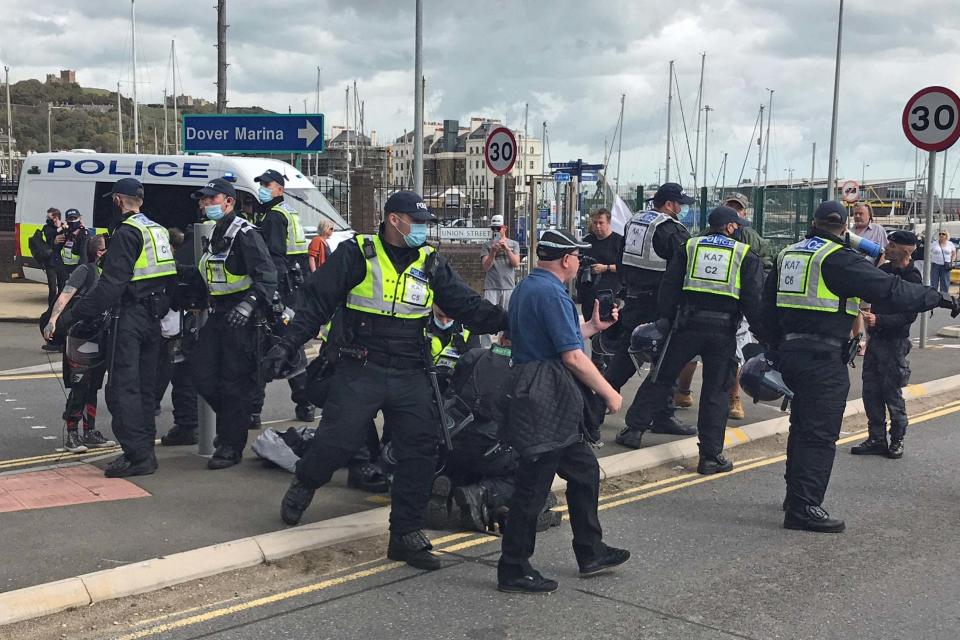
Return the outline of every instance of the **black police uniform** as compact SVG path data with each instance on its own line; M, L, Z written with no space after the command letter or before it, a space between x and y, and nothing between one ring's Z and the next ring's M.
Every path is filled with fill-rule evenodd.
M437 457L439 421L431 384L425 371L428 358L425 332L429 306L425 306L423 316L410 319L343 308L344 329L349 346L342 348L318 430L298 464L295 479L283 501L283 519L290 524L297 523L317 488L327 483L336 470L345 464L363 445L367 427L379 410L390 427L397 463L392 489L391 551L395 540L409 552L431 548L421 531ZM307 279L301 304L278 349L288 354L313 337L364 281L375 260L389 260L397 274L407 274L414 264L423 259L420 248L397 247L384 241L382 229L379 238L385 256L365 254L356 238L340 244L321 269ZM493 334L507 327L506 313L471 290L442 256L436 255L424 269L436 304L478 333ZM418 195L401 191L387 201L385 212L408 212L417 220L423 220L413 202L424 208ZM373 247L372 237L363 238L364 246ZM400 276L406 289L409 276ZM430 563L424 568L438 568Z
M955 309L956 303L931 288L909 282L879 270L846 245L841 238L815 228L807 236L808 240L844 246L826 256L819 271L824 284L839 300L833 309L815 310L778 306L778 291L784 251L765 283L762 304L762 325L766 334L762 339L779 350L779 365L784 381L794 394L787 447L786 478L787 489L785 527L825 531L843 531L843 521L831 518L821 508L831 473L849 387L849 379L845 349L857 310L856 298L894 310L916 312L942 307ZM837 221L845 218L845 211L839 203L825 202L814 216L830 215L833 207Z
M761 258L743 244L718 233L692 240L680 250L669 264L661 284L657 312L658 318L672 323L679 306L679 323L661 363L657 382L640 389L636 404L649 404L653 399L667 394L683 367L698 354L703 362L703 385L701 391L697 425L699 436L700 460L698 472L706 474L729 470L733 466L721 455L729 407L728 394L736 374L736 331L744 314L755 333L760 333L760 305L763 283L763 272ZM712 257L722 260L732 272L724 279L721 272L716 279L709 273L692 273L688 250L694 242L700 255L701 269L712 269L707 263ZM731 286L738 279L738 298L730 296ZM726 209L735 217L736 211Z
M618 273L625 289L625 306L620 312L618 324L622 327L617 351L604 372L604 377L611 386L619 392L622 387L636 372L636 367L628 352L631 333L636 326L657 320L657 298L664 272L638 268L623 263L623 253L617 263ZM649 373L638 390L634 400L625 416L627 427L643 431L649 428L652 422L654 432L665 426L668 431L677 427L672 387L657 387L657 394L650 393L651 380ZM681 250L690 235L686 227L676 221L658 225L652 240L652 247L656 254L668 263ZM671 383L675 387L675 376Z
M863 400L868 422L869 438L879 445L880 453L887 453L886 428L886 411L890 416L890 444L902 443L908 423L906 408L901 389L908 383L911 372L907 357L911 349L910 328L917 317L916 312L899 312L887 302L873 303L871 311L876 315L876 325L868 329L869 343L863 363ZM905 281L917 284L922 283L922 276L911 261L904 269L887 262L880 269Z
M168 309L164 290L175 269L169 247L165 229L155 225L150 247L145 247L145 234L128 221L151 222L138 212L124 212L121 222L112 230L101 276L96 286L69 311L72 320L94 319L109 309L115 309L108 382L105 391L105 398L112 417L111 427L124 452L106 468L106 476L118 477L151 473L156 469L154 446L156 430L154 411L155 382L161 338L159 321ZM139 270L138 263L151 254L153 258L168 258L170 267L167 275L140 278L148 269ZM143 188L137 180L127 178L117 182L112 193L143 197Z
M223 266L232 277L245 276L250 279L247 287L236 292L210 296L211 312L205 325L201 328L198 341L189 358L196 388L216 414L216 449L209 463L210 468L223 468L239 462L246 444L253 399L259 384L259 361L265 348L261 342L264 338L255 316L267 307L276 290L277 282L276 270L262 239L253 226L239 218L234 211L218 220L200 265L203 276L205 257L230 250ZM243 326L234 326L227 320L232 311L246 302L254 311ZM236 222L239 227L231 241L226 237ZM212 295L215 287L210 281L213 274L205 274Z
M58 236L66 234L66 229L58 228L49 217L42 226L42 234L45 242L50 248L50 255L45 265L48 289L48 311L52 308L66 282L66 270L61 257L62 244L55 242Z

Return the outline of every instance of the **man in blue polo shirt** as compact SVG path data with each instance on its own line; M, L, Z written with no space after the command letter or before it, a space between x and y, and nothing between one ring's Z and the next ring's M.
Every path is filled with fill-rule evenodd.
M583 340L616 323L617 311L612 320L600 321L598 303L590 320L581 324L576 305L563 284L576 276L580 265L579 250L590 248L563 231L549 230L543 234L536 249L540 264L514 291L508 313L514 365L505 388L510 390L505 397L502 436L520 455L515 492L510 502L498 570L498 588L502 591L522 593L543 593L557 590L558 584L532 568L529 561L534 551L537 521L556 473L567 481L566 495L574 537L573 546L581 577L591 576L629 560L630 552L604 545L598 516L599 466L590 446L584 441L585 403L591 406L598 395L609 414L619 411L622 398L603 377L583 350Z

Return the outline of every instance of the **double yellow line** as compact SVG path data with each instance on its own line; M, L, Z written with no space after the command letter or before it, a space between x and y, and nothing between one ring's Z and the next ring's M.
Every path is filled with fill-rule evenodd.
M79 461L91 457L118 452L120 451L120 446L103 448L77 454L65 451L30 457L6 460L0 460L0 471L26 466L48 462L62 462Z

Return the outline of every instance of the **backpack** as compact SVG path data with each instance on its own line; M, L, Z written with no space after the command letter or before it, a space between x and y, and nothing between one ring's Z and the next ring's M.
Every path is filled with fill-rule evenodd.
M499 413L497 406L503 394L503 388L508 376L512 362L510 349L495 345L488 349L479 348L470 350L459 359L448 386L447 395L456 397L470 410L477 421L496 421Z
M28 246L33 256L39 263L44 264L48 262L53 252L44 237L42 229L37 229L28 241Z

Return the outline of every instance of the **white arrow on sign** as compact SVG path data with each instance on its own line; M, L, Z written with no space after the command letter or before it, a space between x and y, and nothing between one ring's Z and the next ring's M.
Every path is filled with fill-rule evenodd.
M304 139L307 147L310 147L319 134L318 130L313 126L311 122L307 119L305 128L298 128L298 138Z

